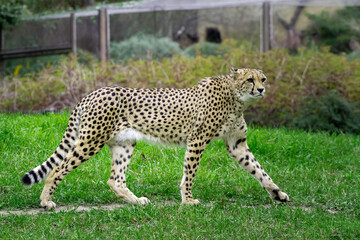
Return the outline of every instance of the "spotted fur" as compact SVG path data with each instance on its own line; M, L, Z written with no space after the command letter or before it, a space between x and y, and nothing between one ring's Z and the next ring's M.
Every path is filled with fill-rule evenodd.
M236 69L232 68L229 75L205 78L193 87L184 89L142 89L115 87L107 87L96 90L81 100L72 113L66 130L60 145L47 161L25 174L22 180L24 184L29 185L39 182L47 177L40 199L43 207L50 209L56 206L51 197L59 183L68 173L99 152L106 143L110 149L112 158L112 165L110 177L108 183L116 195L133 204L146 204L150 201L144 197L138 198L127 188L125 175L137 141L142 139L157 142L186 145L183 175L180 186L183 204L198 204L199 200L193 199L191 191L195 174L199 166L201 155L210 141L219 138L223 139L231 156L248 172L255 177L274 199L285 202L289 200L288 196L278 188L257 161L248 147L246 138L247 128L243 115L244 110L252 103L261 98L265 93L265 86L266 77L262 71L251 69Z

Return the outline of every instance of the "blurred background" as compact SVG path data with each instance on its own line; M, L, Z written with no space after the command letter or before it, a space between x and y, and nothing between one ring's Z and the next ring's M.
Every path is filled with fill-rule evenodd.
M262 126L299 128L316 131L323 130L340 133L345 132L360 134L360 0L270 0L266 1L222 0L146 0L128 1L68 0L64 1L52 0L0 0L0 68L1 72L0 87L0 112L24 112L28 113L66 110L70 109L84 96L98 87L113 85L137 87L190 87L206 76L227 74L230 66L260 68L267 74L269 81L267 96L248 111L246 118L251 122Z

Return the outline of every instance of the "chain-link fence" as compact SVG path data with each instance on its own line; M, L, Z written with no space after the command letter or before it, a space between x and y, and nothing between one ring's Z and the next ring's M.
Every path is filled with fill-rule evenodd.
M220 42L225 39L229 38L241 41L249 41L260 49L266 50L270 48L279 47L296 48L303 43L304 31L311 22L307 14L318 14L324 11L332 12L346 6L360 6L360 0L337 1L333 0L324 1L310 0L283 1L279 0L259 1L228 0L220 1L210 0L206 1L200 0L151 0L142 2L123 8L106 7L102 18L99 10L95 10L70 14L63 14L23 20L18 27L2 32L1 56L3 60L12 57L22 57L29 53L42 54L51 54L56 50L70 50L83 49L104 58L108 56L109 46L112 41L119 42L139 33L146 33L161 36L166 36L179 43L184 48L196 42L207 41Z

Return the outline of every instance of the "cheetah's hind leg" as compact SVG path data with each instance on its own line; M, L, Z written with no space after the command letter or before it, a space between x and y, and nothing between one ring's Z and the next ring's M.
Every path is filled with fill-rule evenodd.
M126 176L125 176L127 168L129 164L136 144L136 140L130 141L123 141L119 142L114 140L112 140L107 144L111 152L112 160L112 165L110 177L108 183L111 188L117 196L130 203L136 205L138 204L143 205L150 203L149 199L145 197L141 197L139 198L134 195L126 186Z
M89 147L85 143L81 141L77 141L75 144L74 149L71 150L66 157L61 163L60 165L53 169L49 176L47 178L41 196L40 195L41 206L48 210L53 209L57 206L55 203L50 200L55 190L60 183L66 175L76 168L92 156L99 152L104 145L94 145L92 151L83 151Z

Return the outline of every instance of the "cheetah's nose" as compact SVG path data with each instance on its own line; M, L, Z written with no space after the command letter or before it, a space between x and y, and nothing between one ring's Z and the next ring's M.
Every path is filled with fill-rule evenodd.
M264 88L257 88L258 92L261 93L264 91Z

